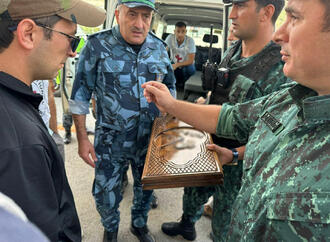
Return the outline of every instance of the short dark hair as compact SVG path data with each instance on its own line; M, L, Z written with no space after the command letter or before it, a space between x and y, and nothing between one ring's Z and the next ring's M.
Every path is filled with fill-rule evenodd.
M257 9L258 11L262 8L270 4L274 6L275 10L273 15L272 18L272 22L274 26L275 24L275 23L282 10L284 6L285 2L284 0L255 0L257 4ZM326 1L328 0L323 0Z
M10 20L0 20L0 53L1 53L6 49L7 49L12 42L14 38L13 30L9 30L12 28L16 29L15 28L19 23L22 20L14 20L16 21ZM55 15L41 18L31 19L37 23L40 23L47 26L51 28L60 20L62 19L60 16ZM52 31L44 28L43 29L45 39L51 39L52 35Z
M175 27L182 28L180 27L185 27L186 29L186 24L184 22L180 21L176 23L175 26Z
M324 22L323 31L327 32L330 31L330 1L328 0L320 0L321 4L323 4L325 7L325 11Z

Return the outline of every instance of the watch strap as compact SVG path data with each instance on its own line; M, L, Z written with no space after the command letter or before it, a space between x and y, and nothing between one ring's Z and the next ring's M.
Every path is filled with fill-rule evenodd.
M232 148L234 149L231 149L233 155L233 159L231 163L235 163L234 164L238 162L238 158L239 154L236 148Z

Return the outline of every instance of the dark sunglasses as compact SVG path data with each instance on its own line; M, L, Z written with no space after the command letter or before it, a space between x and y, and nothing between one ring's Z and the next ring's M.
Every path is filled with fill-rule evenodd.
M80 38L78 37L67 34L60 31L55 30L41 23L37 23L36 21L36 25L49 30L55 32L56 32L65 36L70 40L70 44L71 46L72 52L75 52L80 42Z

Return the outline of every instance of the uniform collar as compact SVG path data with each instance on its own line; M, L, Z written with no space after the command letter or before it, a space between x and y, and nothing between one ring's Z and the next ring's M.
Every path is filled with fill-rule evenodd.
M0 85L3 86L13 92L15 92L15 96L19 96L27 100L27 102L31 103L37 110L42 99L42 95L34 94L30 87L21 81L8 74L4 72L0 72Z
M330 121L330 111L329 113L330 107L330 95L327 95L323 96L317 96L306 98L303 103L304 105L304 109L303 107L304 112L304 116L306 120L315 121L319 120L322 121Z
M309 121L330 121L330 95L318 96L316 92L311 89L298 84L289 90L291 96L296 103L302 110L301 114L303 115L303 119L308 122Z
M145 41L142 46L140 51L142 51L147 48L153 49L157 49L157 47L155 43L150 34L148 34ZM120 32L120 28L119 25L116 25L113 29L113 34L114 36L119 42L124 43L128 46L130 47L128 43L125 41Z

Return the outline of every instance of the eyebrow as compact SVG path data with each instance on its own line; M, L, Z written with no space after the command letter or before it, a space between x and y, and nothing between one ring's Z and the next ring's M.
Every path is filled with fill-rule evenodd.
M130 8L129 8L128 12L130 12L137 13L137 12Z
M235 5L239 5L244 6L242 5L247 5L248 2L236 2L232 4Z
M295 13L296 14L300 14L298 11L291 7L286 7L285 10L286 13L291 13L289 14Z
M140 12L141 14L146 15L151 15L153 11L149 11L151 12ZM128 12L132 12L136 14L140 13L139 12L132 9L129 9Z

